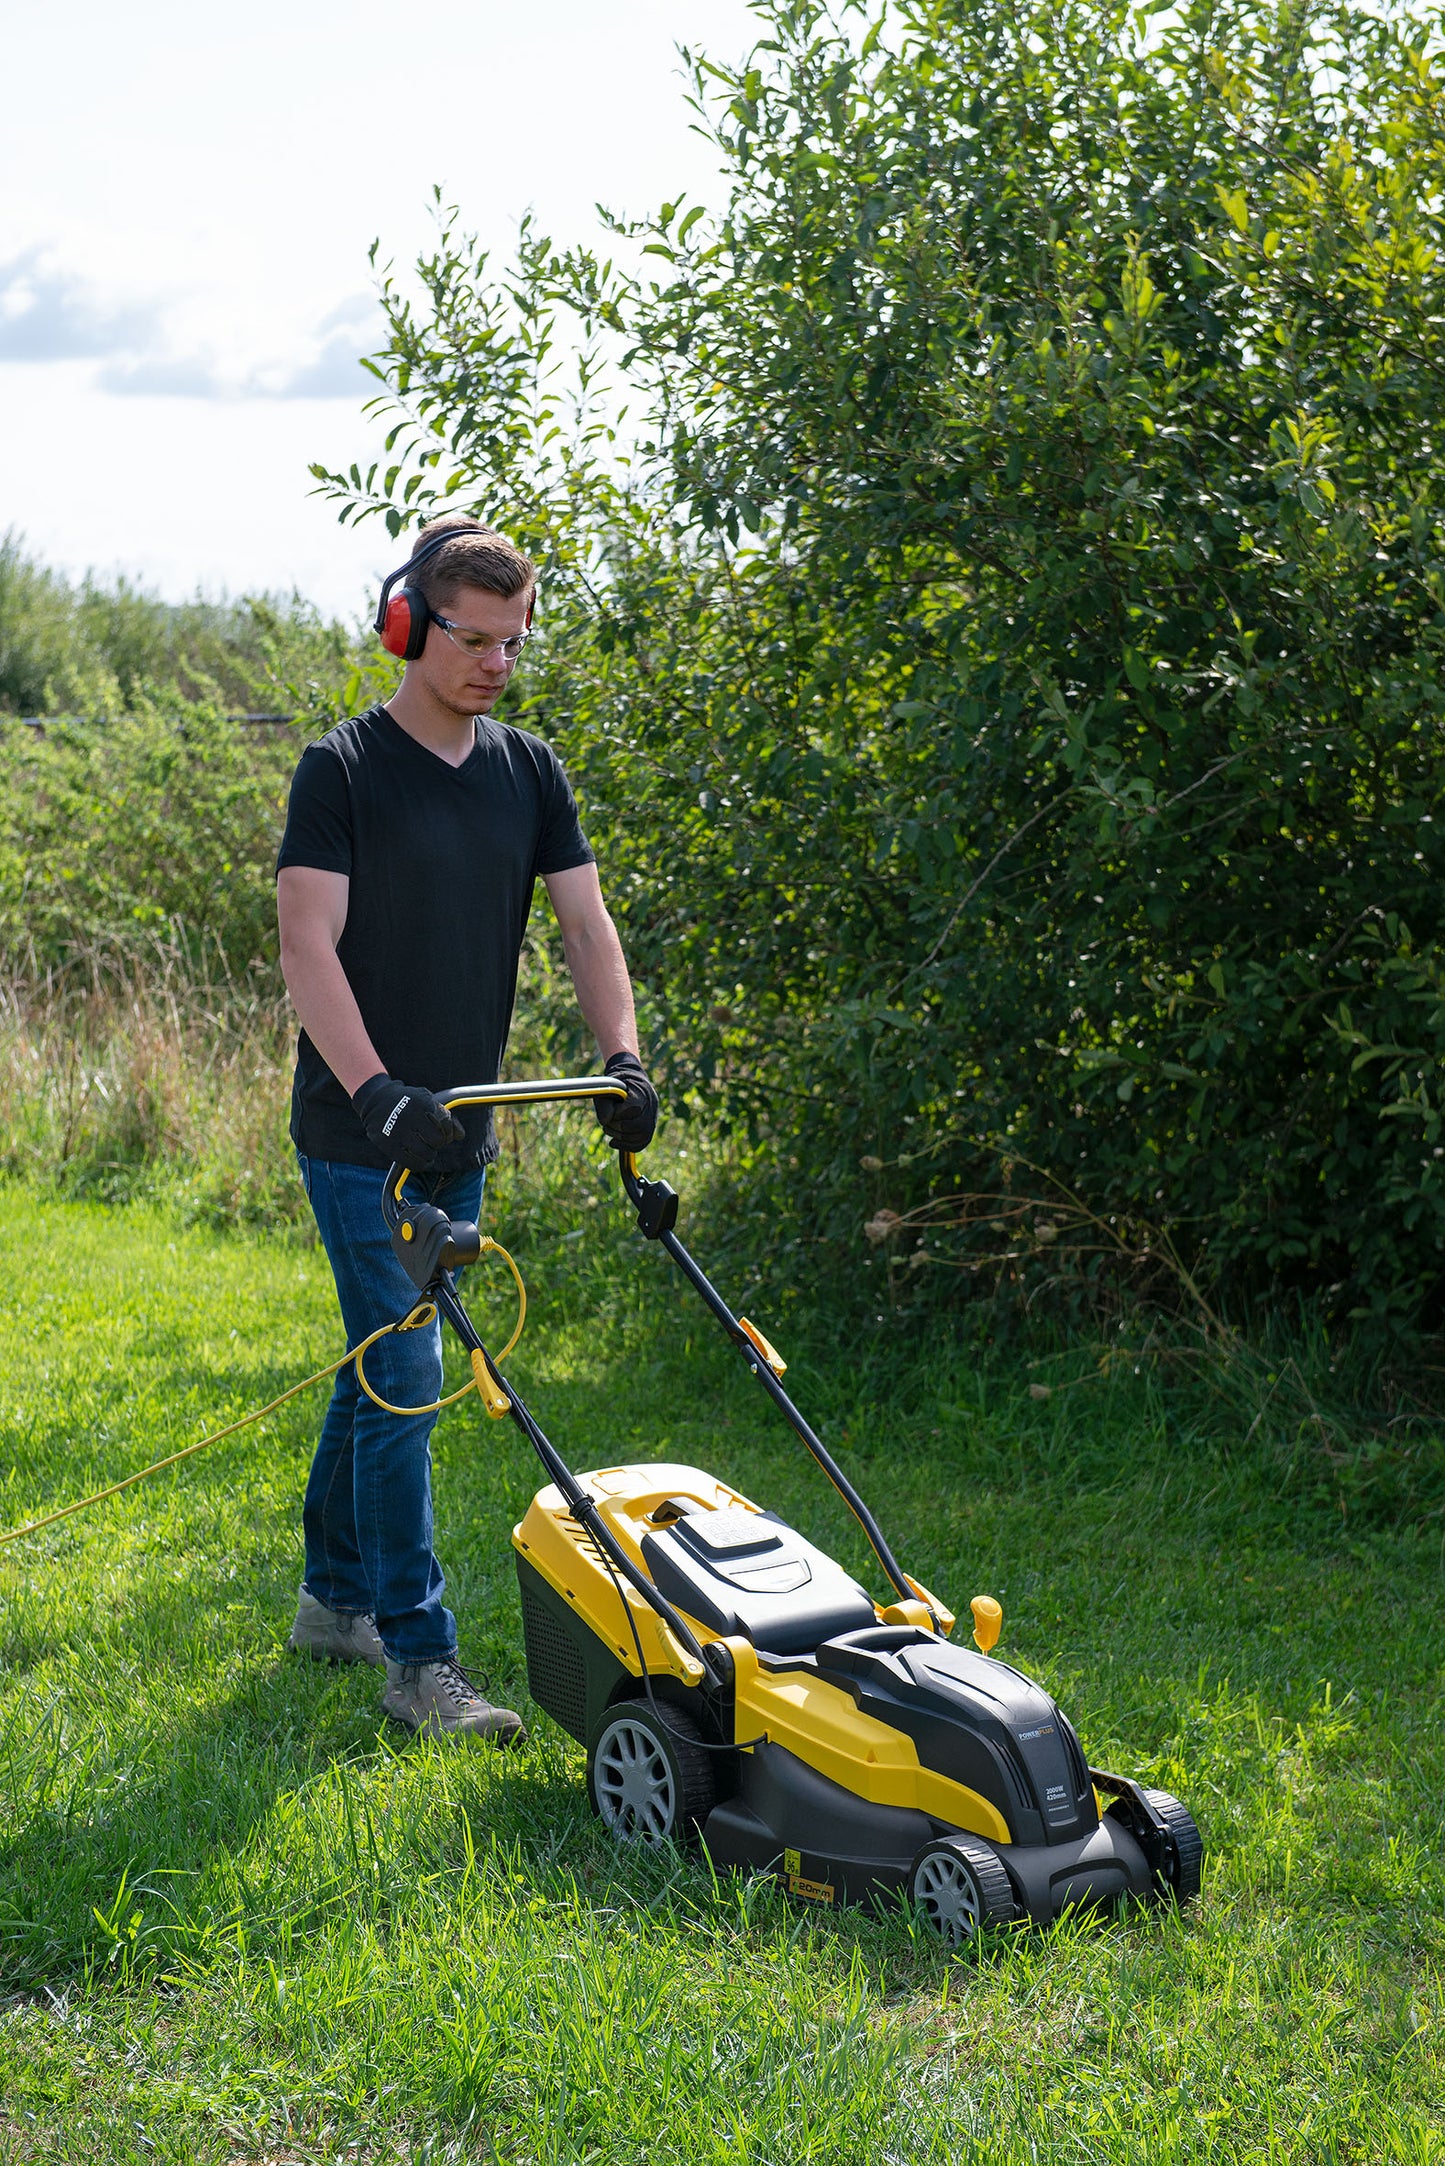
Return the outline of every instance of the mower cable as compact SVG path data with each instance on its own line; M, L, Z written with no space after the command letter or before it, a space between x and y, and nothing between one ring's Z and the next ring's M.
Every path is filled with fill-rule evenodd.
M361 1357L378 1341L392 1333L425 1327L437 1316L435 1304L425 1301L417 1303L405 1316L378 1329L337 1360L287 1389L268 1403L219 1430L95 1492L39 1518L0 1533L0 1546L34 1533L108 1499L216 1443L261 1420L309 1387L336 1374L354 1360L360 1387L380 1409L402 1417L439 1411L477 1389L475 1378L457 1391L421 1408L398 1408L381 1399L365 1378ZM490 1237L482 1238L481 1252L494 1251L502 1256L513 1273L519 1296L518 1319L501 1359L515 1347L521 1335L526 1316L526 1293L520 1272L509 1251Z
M355 1351L357 1379L363 1391L382 1410L404 1418L439 1411L478 1389L475 1376L456 1391L425 1406L406 1408L394 1406L380 1397L367 1380L362 1363L362 1355L377 1337L384 1336L384 1331L363 1342ZM526 1313L526 1289L519 1270L511 1254L490 1236L484 1236L480 1245L482 1254L493 1251L501 1255L510 1267L518 1290L519 1306L517 1321L511 1336L495 1359L499 1364L515 1347L524 1329ZM384 1327L388 1330L417 1328L431 1322L438 1312L433 1302L423 1302L399 1325Z

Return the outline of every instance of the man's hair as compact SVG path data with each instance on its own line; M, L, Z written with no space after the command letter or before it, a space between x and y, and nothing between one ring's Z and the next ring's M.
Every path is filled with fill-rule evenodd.
M456 534L421 567L413 581L433 610L453 596L459 587L471 586L508 598L530 591L536 585L537 571L531 560L504 536L462 513L448 513L430 521L417 532L412 555L443 534Z

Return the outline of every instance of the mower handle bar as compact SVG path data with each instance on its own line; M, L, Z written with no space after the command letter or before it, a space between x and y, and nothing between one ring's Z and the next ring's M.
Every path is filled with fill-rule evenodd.
M672 1230L672 1220L667 1218L649 1238L657 1238L745 1358L776 1405L852 1512L900 1599L917 1599L917 1590L901 1569L870 1511L788 1395L769 1361ZM476 1105L538 1104L604 1096L626 1098L626 1087L606 1075L459 1086L437 1094L449 1110ZM589 1498L519 1403L514 1403L512 1413L567 1496L570 1508L637 1585L637 1574L616 1545L600 1536L601 1523ZM383 1191L383 1214L389 1227L396 1226L409 1169L393 1163ZM651 1185L638 1174L635 1153L619 1152L619 1171L624 1191L640 1212ZM450 1286L444 1286L436 1296L468 1345L482 1346ZM702 1650L677 1613L652 1590L647 1596L692 1653ZM659 1185L671 1200L675 1219L676 1200L665 1183ZM491 1370L501 1388L500 1374Z
M547 1102L599 1096L627 1097L626 1086L613 1077L604 1075L600 1077L575 1077L532 1080L528 1079L479 1085L462 1085L437 1093L438 1097L451 1110L459 1106Z
M437 1096L449 1111L472 1106L526 1105L601 1097L626 1098L627 1088L612 1076L576 1077L458 1085L438 1092ZM383 1214L389 1227L395 1223L395 1214L401 1205L402 1191L412 1170L395 1161L388 1170L383 1195Z

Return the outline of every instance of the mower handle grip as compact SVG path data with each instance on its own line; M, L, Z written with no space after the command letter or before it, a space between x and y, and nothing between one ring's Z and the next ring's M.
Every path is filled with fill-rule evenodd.
M533 1104L605 1097L626 1098L627 1088L615 1078L605 1075L598 1077L575 1077L459 1085L440 1091L436 1095L449 1111L468 1106ZM388 1171L383 1193L383 1214L389 1227L393 1225L402 1200L402 1191L412 1169L394 1161Z

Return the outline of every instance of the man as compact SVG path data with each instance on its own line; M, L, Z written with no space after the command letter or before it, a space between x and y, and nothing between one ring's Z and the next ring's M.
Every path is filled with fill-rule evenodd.
M495 1140L489 1108L449 1114L436 1090L498 1077L515 992L518 960L536 877L545 881L582 1014L628 1098L597 1101L599 1119L618 1149L639 1150L651 1140L658 1102L640 1062L629 975L564 770L542 740L491 718L529 634L536 571L512 543L458 514L422 528L407 567L387 581L377 619L385 644L408 657L398 693L307 748L295 774L277 870L282 969L301 1024L291 1128L306 1189L335 1278L348 1345L407 1313L416 1291L393 1254L380 1209L385 1168L401 1160L449 1216L475 1221ZM435 1415L399 1418L374 1406L347 1367L337 1379L304 1498L305 1571L290 1645L316 1657L385 1665L384 1711L411 1730L512 1740L522 1733L516 1714L487 1704L458 1664L456 1630L433 1547L429 1441ZM384 1337L367 1356L369 1382L392 1405L421 1408L441 1395L440 1325Z

